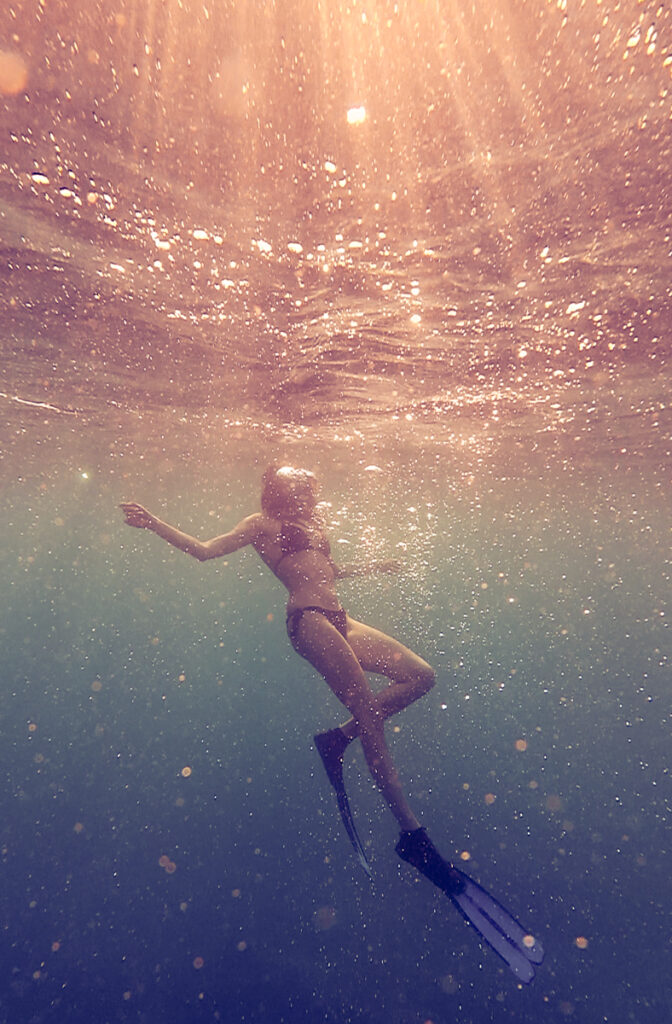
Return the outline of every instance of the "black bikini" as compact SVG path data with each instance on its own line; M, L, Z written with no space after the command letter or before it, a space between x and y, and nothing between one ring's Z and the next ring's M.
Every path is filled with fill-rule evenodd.
M316 550L327 559L331 558L330 546L327 539L323 534L319 534L319 542L315 545L308 530L300 524L291 522L282 522L280 536L281 556L275 567L276 571L285 557L307 550Z
M297 634L301 619L306 612L318 612L334 626L343 637L347 639L347 614L344 609L326 609L319 606L305 606L294 610L288 614L286 622L288 635L293 647L299 652L297 646Z
M314 544L308 531L299 524L290 522L283 522L280 536L281 556L275 567L275 572L286 557L303 551L314 550L320 553L327 559L331 559L330 547L327 539L321 533L318 544ZM288 635L293 646L297 650L297 635L302 616L305 612L312 611L318 612L332 624L345 639L347 635L347 616L344 609L326 609L319 606L307 606L294 609L288 614L286 622Z

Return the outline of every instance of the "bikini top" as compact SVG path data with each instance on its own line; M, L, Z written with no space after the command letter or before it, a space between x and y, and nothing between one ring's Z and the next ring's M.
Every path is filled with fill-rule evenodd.
M321 554L327 559L331 559L330 545L326 537L319 531L318 540L315 544L311 535L306 528L295 522L283 521L281 526L280 543L282 554L275 567L276 572L281 563L286 557L303 551L314 550Z

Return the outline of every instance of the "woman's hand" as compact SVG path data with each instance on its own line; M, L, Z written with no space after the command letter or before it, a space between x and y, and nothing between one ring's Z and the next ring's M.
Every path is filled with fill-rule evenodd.
M376 571L380 573L398 573L402 571L403 566L402 562L397 559L389 559L376 563Z
M153 529L156 519L151 513L140 504L133 502L125 502L120 504L120 507L124 513L126 525L139 528Z

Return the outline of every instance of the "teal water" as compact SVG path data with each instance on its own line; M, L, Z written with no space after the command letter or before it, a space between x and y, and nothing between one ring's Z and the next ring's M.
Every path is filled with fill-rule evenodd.
M132 457L124 466L83 446L72 458L13 483L5 493L3 762L8 810L2 839L6 1020L32 1007L34 1020L96 1019L402 1021L582 1019L656 1021L667 1006L669 757L669 511L662 485L639 468L602 475L579 465L562 476L513 477L485 468L463 485L427 474L424 493L402 490L396 477L323 464L324 486L340 519L333 535L337 552L403 551L405 568L397 578L344 582L341 595L351 612L397 635L435 664L439 681L430 695L392 722L389 737L411 800L448 856L471 855L467 868L533 928L547 947L547 959L531 989L522 992L490 951L483 951L447 901L396 862L394 827L356 754L347 770L352 799L375 874L369 884L352 856L311 743L312 732L343 720L336 702L310 667L294 654L284 634L282 590L250 553L230 557L227 565L195 563L150 535L124 527L115 503L130 494L202 536L218 533L255 505L259 466L230 463L207 477L194 462L166 475ZM177 866L171 875L158 864L163 855Z
M532 1024L561 1021L662 1024L672 1005L669 911L670 757L670 208L672 15L658 3L426 3L232 2L203 6L96 2L87 6L15 3L0 12L0 373L2 735L0 1022L225 1022L229 1024ZM438 846L503 901L545 945L546 958L531 986L522 989L440 894L395 857L396 828L354 749L347 764L347 785L375 878L369 883L352 855L311 738L345 717L332 694L286 640L282 588L249 551L204 566L123 523L118 502L133 499L201 538L219 534L257 508L260 473L272 458L308 466L320 475L336 560L393 556L403 563L399 575L343 581L340 597L350 612L406 642L436 667L437 687L388 725L389 742L410 800Z

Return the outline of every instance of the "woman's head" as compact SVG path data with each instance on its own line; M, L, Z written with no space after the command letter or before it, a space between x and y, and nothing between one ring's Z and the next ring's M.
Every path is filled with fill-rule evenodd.
M261 506L264 513L273 518L287 518L313 512L317 504L317 481L315 475L307 470L285 465L273 464L265 470L262 480Z

